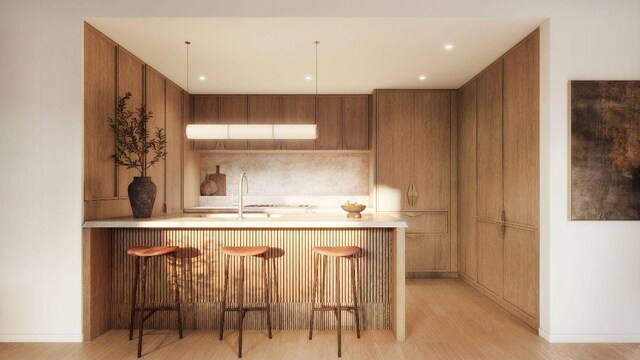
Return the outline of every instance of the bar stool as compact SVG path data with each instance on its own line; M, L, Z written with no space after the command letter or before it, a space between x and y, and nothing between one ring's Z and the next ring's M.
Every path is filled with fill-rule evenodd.
M246 312L251 311L266 311L267 315L268 337L272 339L270 308L268 282L266 271L266 255L270 248L265 246L258 246L254 247L222 247L222 252L224 255L224 281L219 340L223 339L225 316L226 311L237 311L239 318L239 333L238 358L242 358L242 344L243 322ZM262 269L264 284L264 295L265 307L244 307L244 261L246 256L258 256L262 257ZM229 266L229 257L234 256L239 257L240 264L239 269L240 273L238 285L238 308L226 308L226 302L228 290Z
M143 326L145 321L158 311L176 311L180 340L183 337L178 278L176 260L179 247L175 246L160 246L158 247L132 247L127 250L127 254L135 257L135 275L133 289L130 326L129 327L129 340L133 340L133 328L136 312L140 313L139 327L138 350L137 357L140 358L142 354ZM147 262L149 258L154 257L164 256L166 255L171 257L172 276L173 278L175 306L167 307L155 307L153 308L145 307L146 295L146 280ZM141 269L140 302L140 308L136 307L136 298L140 274Z
M360 338L360 329L356 285L355 278L356 276L354 258L361 251L360 247L350 246L342 247L313 247L314 257L314 269L313 280L312 299L310 319L309 341L312 339L314 318L315 311L333 311L336 317L337 323L338 353L338 357L341 357L341 312L346 311L353 310L356 322L357 338ZM335 257L335 273L336 277L335 284L335 306L319 307L315 307L318 277L318 264L320 256ZM354 306L342 306L340 298L340 258L348 258L351 268L351 275L352 291L354 302ZM325 273L327 268L324 268Z

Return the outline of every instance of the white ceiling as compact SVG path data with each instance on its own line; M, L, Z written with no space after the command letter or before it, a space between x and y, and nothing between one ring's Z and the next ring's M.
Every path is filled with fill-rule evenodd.
M308 75L315 76L315 40L319 40L319 93L370 93L373 89L408 88L457 89L536 28L544 20L537 18L90 18L85 20L186 90L186 56L185 39L191 41L190 60L189 93L315 93L315 83L304 79ZM447 51L442 47L447 43L454 44L454 50ZM427 81L418 80L419 75L427 75ZM200 75L208 77L204 82L197 79Z

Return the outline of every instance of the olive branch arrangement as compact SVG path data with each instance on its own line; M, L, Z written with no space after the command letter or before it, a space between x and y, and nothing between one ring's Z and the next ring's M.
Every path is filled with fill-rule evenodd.
M147 128L148 122L154 116L152 111L147 112L145 105L141 105L133 111L127 109L127 101L131 98L131 93L127 92L124 97L118 97L115 118L108 117L108 125L115 135L116 139L116 148L113 157L117 165L126 167L127 169L134 168L140 171L141 176L145 177L147 173L147 169L151 167L159 161L167 158L166 145L166 134L162 128L157 128L154 139L149 139L149 132ZM149 153L153 153L153 156L149 162L147 157Z

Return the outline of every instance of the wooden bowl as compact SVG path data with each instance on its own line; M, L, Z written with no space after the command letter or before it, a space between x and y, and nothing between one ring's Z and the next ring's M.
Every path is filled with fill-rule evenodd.
M361 216L361 212L366 208L366 205L360 204L350 204L348 205L341 205L342 209L348 213L346 218L359 219L363 216Z

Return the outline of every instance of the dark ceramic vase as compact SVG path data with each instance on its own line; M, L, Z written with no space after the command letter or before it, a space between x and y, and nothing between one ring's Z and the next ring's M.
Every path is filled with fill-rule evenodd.
M152 181L150 177L135 177L128 187L128 194L134 218L146 218L151 217L155 201L157 189L156 185Z

